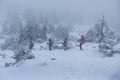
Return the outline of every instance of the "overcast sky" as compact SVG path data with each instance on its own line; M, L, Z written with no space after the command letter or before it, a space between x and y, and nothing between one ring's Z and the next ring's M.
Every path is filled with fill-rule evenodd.
M3 9L10 9L12 11L14 9L26 9L41 10L47 12L55 12L61 14L68 14L74 17L75 18L77 18L81 20L82 22L87 24L88 23L93 23L100 19L100 18L103 14L105 15L105 19L107 20L109 25L113 27L115 27L115 25L118 29L118 25L120 28L120 0L1 0L1 5L0 7Z

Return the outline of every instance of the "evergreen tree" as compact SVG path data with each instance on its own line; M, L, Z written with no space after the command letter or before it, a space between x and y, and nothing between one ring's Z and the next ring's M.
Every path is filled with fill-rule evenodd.
M102 20L100 20L100 22L96 24L94 28L88 31L88 32L85 37L86 37L86 41L91 42L98 42L98 43L102 42L107 39L109 38L110 39L114 39L115 37L114 33L110 30L108 26L106 21L105 20L103 15Z
M64 39L65 37L68 38L69 38L69 33L68 29L64 26L60 24L56 29L55 32L55 34L54 34L56 38L60 39Z
M46 40L47 40L47 26L45 24L42 29L41 35L41 39Z
M18 35L18 34L23 27L22 23L22 19L21 19L19 14L16 12L12 12L14 13L9 13L7 16L5 21L4 22L3 27L4 25L3 29L3 33L7 35L13 36L14 35Z

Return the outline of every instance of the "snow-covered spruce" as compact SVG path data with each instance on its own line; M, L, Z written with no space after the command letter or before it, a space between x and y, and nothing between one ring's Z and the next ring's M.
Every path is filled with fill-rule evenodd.
M115 39L116 37L113 31L111 31L107 23L104 18L104 15L102 19L103 20L101 20L97 23L96 23L94 27L88 31L85 37L86 37L86 41L89 42L95 42L99 43L105 41L107 39Z
M110 57L114 55L112 54L120 53L120 49L119 51L120 46L118 46L120 43L117 41L113 39L107 39L103 42L99 43L99 51L103 53L105 55L103 56L107 56Z

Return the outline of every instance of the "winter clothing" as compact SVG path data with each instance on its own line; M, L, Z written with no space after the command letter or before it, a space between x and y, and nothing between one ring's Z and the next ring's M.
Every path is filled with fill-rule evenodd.
M80 41L80 50L82 50L82 46L85 42L85 39L83 35L82 34Z
M68 49L68 39L66 37L63 44L64 48L64 50Z
M34 46L34 45L33 41L30 41L29 50L30 52L31 50Z
M51 38L48 40L49 50L52 50L53 42Z

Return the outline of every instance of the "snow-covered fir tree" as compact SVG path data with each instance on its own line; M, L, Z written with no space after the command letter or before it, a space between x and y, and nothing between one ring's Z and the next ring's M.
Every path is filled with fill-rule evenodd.
M10 36L14 35L18 35L20 31L23 27L22 20L20 17L20 15L16 12L11 12L13 13L9 13L5 21L4 22L3 32L8 35L12 35Z
M103 20L101 20L97 23L95 25L92 29L89 30L85 37L86 37L86 41L91 42L98 42L98 43L102 42L106 39L114 39L115 37L114 32L110 30L110 29L106 21L105 20L103 15L102 19Z

